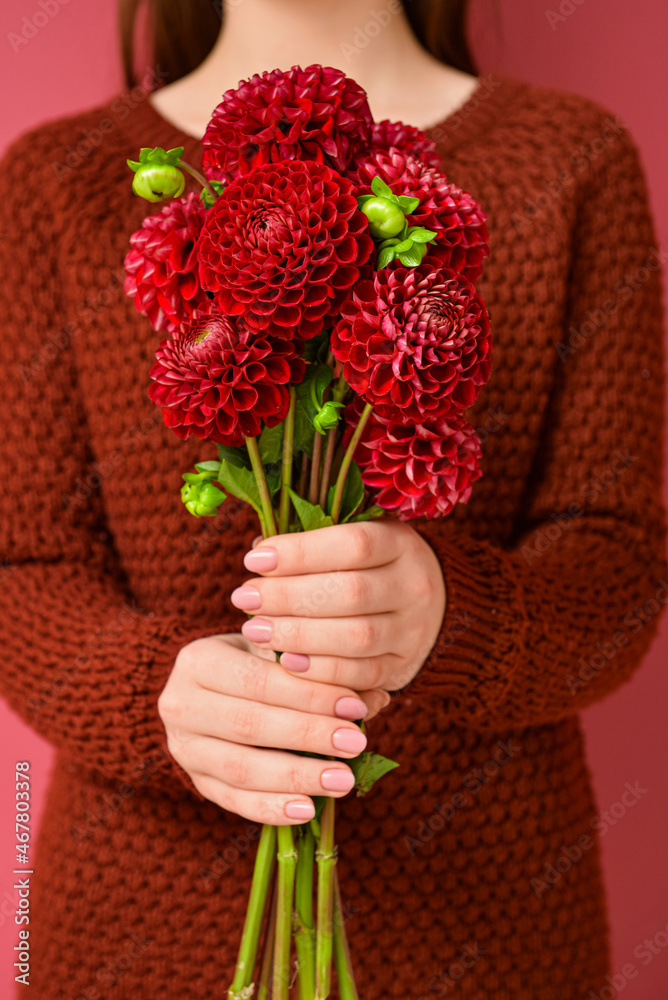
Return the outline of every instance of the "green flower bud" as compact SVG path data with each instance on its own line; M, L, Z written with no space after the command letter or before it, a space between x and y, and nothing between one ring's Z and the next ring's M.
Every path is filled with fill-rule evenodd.
M136 171L133 180L132 189L135 194L151 202L157 202L162 200L176 198L181 195L185 187L185 176L178 167L167 164L148 164L140 166Z
M181 489L181 498L189 513L196 517L209 516L215 516L220 505L226 498L225 494L208 479L202 477L201 481L191 482L186 482Z
M340 418L338 410L344 406L341 402L327 401L321 408L313 419L314 426L319 433L323 434L337 425Z
M404 228L406 220L405 215L399 206L384 196L371 197L364 201L361 210L369 220L369 227L371 235L376 239L385 239L398 236Z

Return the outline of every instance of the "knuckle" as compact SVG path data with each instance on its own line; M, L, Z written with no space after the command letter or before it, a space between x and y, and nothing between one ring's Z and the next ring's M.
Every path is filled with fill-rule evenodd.
M348 574L347 585L347 598L351 606L354 608L364 605L369 595L369 587L368 578L364 572L354 571Z
M232 711L229 721L235 741L245 743L253 743L257 735L258 725L258 721L256 713L251 710L244 708L240 708Z
M377 639L377 628L374 622L369 617L362 617L353 621L351 628L351 637L354 648L363 655L371 653L375 647Z
M370 559L374 552L375 546L372 532L368 526L362 522L354 525L350 525L348 544L351 553L356 560L362 562Z
M291 792L302 794L307 794L313 789L314 783L309 776L303 765L295 763L289 766L287 777L287 786Z
M247 787L249 782L250 770L248 761L243 753L235 753L225 763L223 780L236 787Z
M264 701L266 693L268 680L268 671L260 663L250 660L239 667L241 688L244 697L254 701Z
M321 726L319 720L314 716L305 715L301 723L299 745L306 749L316 752L321 742Z
M379 687L383 678L384 668L383 658L376 656L372 656L367 659L364 665L365 679L365 685L369 688L374 688Z

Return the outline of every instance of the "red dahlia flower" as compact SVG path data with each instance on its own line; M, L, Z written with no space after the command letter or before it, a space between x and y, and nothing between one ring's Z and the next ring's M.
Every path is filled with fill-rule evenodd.
M210 179L232 180L262 164L294 159L309 160L327 164L342 172L355 156L370 145L372 117L364 89L338 69L312 65L303 69L296 65L286 72L277 69L241 82L237 89L227 91L214 111L203 140L203 167Z
M131 235L130 242L132 248L125 257L126 276L124 286L125 293L133 297L137 310L148 318L156 331L167 330L171 332L184 322L208 316L210 309L210 298L200 285L195 247L206 215L205 207L192 192L185 197L171 202L156 214L145 218L140 229Z
M422 517L430 518L447 516L456 504L468 502L473 484L481 475L481 449L477 433L464 418L458 416L412 427L380 420L373 416L371 429L356 455L361 466L362 480L372 491L373 500L379 506L396 512L400 520Z
M256 336L242 321L223 316L213 316L204 322L196 323L160 343L150 375L153 382L149 390L150 399L163 409L164 422L183 440L192 436L232 446L242 445L245 436L255 436L261 432L261 421L271 428L286 418L289 406L288 383L299 383L303 377L305 365L288 341Z
M355 286L351 299L343 305L340 319L332 331L331 348L336 358L344 364L343 370L347 383L381 415L398 422L420 423L450 416L472 405L491 370L490 324L483 301L468 280L451 269L443 268L438 259L428 254L418 267L407 268L393 264L375 273L373 280L363 280Z
M321 332L326 317L337 312L343 300L348 297L373 249L366 217L358 210L351 183L327 166L309 161L288 161L262 166L227 186L209 211L198 247L202 285L214 293L217 309L227 315L242 315L252 329L283 338L309 339Z
M428 166L439 169L441 164L440 158L436 152L436 145L434 141L428 138L424 132L416 127L399 122L393 122L387 119L372 124L371 149L374 151L378 149L388 151L390 147L395 147L398 151L421 161Z
M352 179L358 194L368 193L374 176L378 176L398 195L409 195L420 199L420 204L408 218L409 225L422 226L438 233L436 245L446 252L444 259L448 266L461 273L474 283L481 274L483 259L489 255L486 216L478 203L468 193L449 183L444 175L431 167L426 166L417 159L397 148L386 150L379 149L357 159L352 170L347 175Z

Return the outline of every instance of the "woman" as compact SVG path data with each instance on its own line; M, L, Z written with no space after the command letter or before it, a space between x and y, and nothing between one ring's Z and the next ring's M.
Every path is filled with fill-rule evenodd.
M629 679L652 639L655 625L629 630L623 616L655 593L664 575L664 521L658 477L662 399L660 261L637 150L624 125L593 101L501 76L477 78L462 37L464 3L368 4L254 0L230 3L218 38L215 4L190 2L191 23L176 0L155 0L148 12L157 52L151 75L172 81L151 96L138 85L102 107L40 128L16 141L1 163L4 346L3 528L8 569L3 586L4 696L59 752L35 856L30 939L33 1000L123 998L215 1000L231 977L260 822L301 823L311 815L311 794L339 796L340 875L360 993L365 998L455 996L475 1000L567 1000L602 995L610 970L593 798L576 713ZM375 118L402 119L429 131L450 180L474 194L488 214L491 252L480 283L494 329L494 372L471 414L484 442L484 474L469 503L444 522L376 523L331 528L253 545L256 528L248 512L231 507L211 523L194 522L175 501L181 471L203 456L201 443L173 439L147 398L147 376L156 342L121 290L128 235L148 212L132 195L125 160L143 146L184 146L190 163L219 94L256 71L314 62L339 66L365 86ZM360 714L368 719L371 745L401 763L365 800L347 797L350 759L364 746ZM334 755L332 764L288 754L294 748Z

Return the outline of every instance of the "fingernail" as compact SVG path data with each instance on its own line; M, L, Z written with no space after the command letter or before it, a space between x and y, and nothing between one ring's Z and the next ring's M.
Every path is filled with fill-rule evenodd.
M367 705L361 699L349 696L345 696L338 699L335 704L335 714L340 717L355 720L364 718L368 712Z
M332 742L334 747L345 752L350 753L359 754L365 749L367 742L366 736L358 729L345 728L336 730L332 736Z
M257 535L253 540L250 546L254 549L263 539L263 535Z
M309 656L287 652L282 654L279 661L282 666L289 670L297 672L303 672L309 669L310 661Z
M321 784L324 789L330 791L350 791L353 787L355 783L355 776L349 769L335 768L324 770L321 774Z
M297 801L292 801L285 804L285 813L289 818L302 820L306 821L314 818L315 814L315 808L313 802Z
M276 550L271 547L261 547L247 552L244 557L244 565L249 571L258 573L267 572L276 569L278 560L278 555Z
M255 611L259 609L261 605L261 597L260 593L255 587L249 586L243 586L234 590L231 595L231 602L238 608L245 611Z
M244 636L252 641L259 642L267 642L272 638L273 632L273 624L265 619L260 619L254 618L242 624L241 631Z

